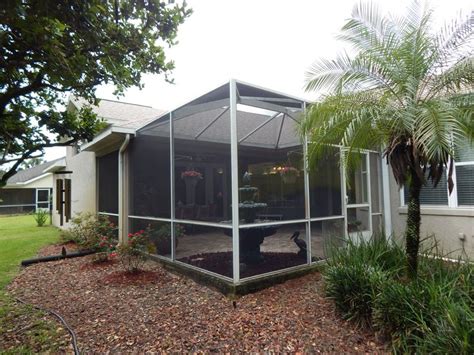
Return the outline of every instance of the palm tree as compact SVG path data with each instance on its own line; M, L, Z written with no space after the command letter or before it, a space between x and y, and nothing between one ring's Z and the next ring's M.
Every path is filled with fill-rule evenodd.
M454 150L474 138L473 110L474 106L473 35L473 12L466 18L461 17L437 33L431 32L431 11L416 1L410 4L405 17L383 16L375 5L362 3L355 6L351 17L346 23L338 37L350 44L353 55L343 54L332 60L321 59L316 61L306 74L306 91L326 90L320 101L310 106L301 126L301 133L307 136L310 142L309 153L310 165L319 159L328 147L335 144L345 147L350 152L343 155L343 164L347 167L355 166L360 149L381 148L399 186L409 185L408 212L405 235L408 271L410 277L416 276L420 236L420 189L430 179L435 187L446 171L450 193L454 185L451 178Z

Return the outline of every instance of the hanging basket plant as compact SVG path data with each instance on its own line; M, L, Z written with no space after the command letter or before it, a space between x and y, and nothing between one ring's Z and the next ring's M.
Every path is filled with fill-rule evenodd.
M187 180L199 180L203 178L203 177L202 173L192 169L188 170L186 170L181 173L181 178L186 181Z
M281 176L284 183L295 183L300 174L299 170L293 167L289 166L283 166L279 171Z

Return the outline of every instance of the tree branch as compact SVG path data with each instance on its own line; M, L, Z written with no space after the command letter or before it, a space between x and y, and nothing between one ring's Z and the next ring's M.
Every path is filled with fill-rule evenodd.
M42 81L43 79L43 73L38 73L34 80L30 84L23 87L12 89L7 91L0 96L0 108L5 108L8 103L13 99L20 96L26 95L42 87L43 85Z
M0 188L6 185L8 179L15 175L19 166L20 166L22 162L29 158L33 158L31 155L36 151L45 148L53 147L58 146L68 146L76 142L78 139L70 139L70 140L63 142L51 143L47 143L39 145L24 152L20 157L16 159L16 163L11 166L3 175L0 179ZM14 159L10 161L15 161Z

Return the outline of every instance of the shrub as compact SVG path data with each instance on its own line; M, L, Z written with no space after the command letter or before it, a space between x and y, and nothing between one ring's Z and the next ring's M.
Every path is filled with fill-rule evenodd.
M360 324L371 325L390 342L394 352L411 353L451 353L468 354L473 353L474 339L474 265L461 262L449 262L444 260L438 249L434 248L429 251L438 254L432 257L420 257L418 278L412 281L406 280L403 272L405 256L402 249L390 242L381 239L357 244L349 241L345 248L334 249L324 272L327 295L333 299L337 308L345 318L353 320Z
M357 264L349 265L339 264L330 266L325 270L326 294L329 298L334 300L336 307L342 314L344 318L351 320L362 325L371 325L373 301L379 292L380 286L388 276L380 269L369 265Z
M46 209L38 208L40 209L37 209L33 216L35 220L38 227L40 227L44 226L47 220L49 215L49 211Z
M393 349L397 352L415 352L430 353L434 352L447 353L471 353L465 349L472 349L474 337L474 314L466 302L453 297L457 292L450 293L450 286L441 280L431 279L432 280L420 279L404 284L394 280L388 280L381 289L381 293L374 302L373 323L377 330L390 339Z
M100 260L107 260L107 255L114 249L116 242L117 244L116 235L117 227L111 222L107 216L101 215L97 215L90 213L82 213L75 216L71 221L71 226L68 230L61 232L61 237L63 241L74 241L83 249L94 250L98 252L97 258Z
M426 333L425 337L415 338L419 345L420 352L429 353L474 354L474 310L465 302L460 302L450 302L446 304L443 314L438 318L434 318L433 331Z
M126 244L122 244L117 247L117 251L122 265L126 272L135 272L139 271L142 267L146 259L145 252L147 252L149 243L147 234L143 229L135 233L130 233L128 236L128 241Z
M358 243L351 240L346 241L344 247L332 247L330 251L331 257L328 261L328 265L324 273L327 296L333 299L338 310L342 313L343 317L364 325L371 325L373 303L380 290L381 285L390 277L402 275L405 266L403 250L395 244L382 237L368 241L362 240Z
M377 238L373 237L369 241L361 240L358 243L350 239L346 241L342 247L330 247L330 253L331 257L328 261L328 265L334 265L338 264L347 265L354 265L356 264L373 266L392 275L402 276L405 266L405 255L403 250L400 246L393 242L388 240L383 235Z

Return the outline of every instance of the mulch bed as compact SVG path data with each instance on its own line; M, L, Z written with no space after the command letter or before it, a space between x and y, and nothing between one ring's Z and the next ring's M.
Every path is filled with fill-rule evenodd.
M187 352L335 352L339 353L364 352L385 352L383 345L377 343L372 334L365 333L337 316L332 303L324 297L321 276L315 273L239 298L234 309L233 302L215 290L202 286L183 276L167 272L158 264L150 261L144 266L147 272L133 276L121 274L120 263L112 263L99 268L84 268L83 265L91 262L91 256L82 257L32 265L24 270L9 286L10 292L34 303L39 304L59 312L77 333L79 346L82 352L141 352L152 351Z
M45 256L60 255L62 252L62 248L64 247L65 248L67 253L75 252L79 250L79 248L77 244L73 242L69 242L65 243L62 243L49 245L44 247L38 252L38 256L43 257L41 256Z
M257 264L247 264L241 265L240 272L241 278L249 277L304 264L306 263L306 259L301 257L295 253L273 252L262 252L263 261ZM233 274L232 259L232 252L217 252L213 253L203 253L179 259L179 261L232 278Z
M99 268L104 268L108 267L117 263L117 260L110 260L104 261L90 260L89 258L89 262L81 264L80 270L94 269Z
M105 284L118 285L138 285L136 286L144 285L152 283L163 283L168 281L172 278L169 278L167 273L163 270L160 270L161 272L147 270L135 272L124 272L120 270L107 275L103 280Z

